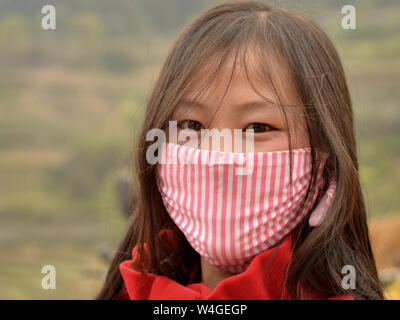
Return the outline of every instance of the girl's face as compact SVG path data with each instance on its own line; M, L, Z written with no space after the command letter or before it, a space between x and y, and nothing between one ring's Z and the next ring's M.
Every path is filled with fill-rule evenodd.
M243 130L242 139L245 145L245 129L254 129L254 152L261 152L285 150L289 150L289 129L286 125L285 118L277 104L272 91L266 83L257 79L252 56L248 62L247 72L257 91L270 101L263 100L253 89L247 79L244 67L237 61L235 70L229 87L222 102L221 100L226 90L226 86L232 71L221 69L211 86L199 101L195 102L191 95L183 98L175 109L171 120L177 121L178 127L178 134L183 130L191 129L197 131L200 139L200 129L216 129L220 130L227 129L231 131L233 138L233 129ZM309 141L304 119L302 102L298 95L285 63L280 61L274 64L274 70L270 70L272 78L283 96L283 103L298 107L288 107L287 118L290 129L293 149L309 147ZM229 149L221 138L219 151L233 151L233 146ZM228 65L233 65L233 58L229 59ZM182 144L186 142L177 142Z

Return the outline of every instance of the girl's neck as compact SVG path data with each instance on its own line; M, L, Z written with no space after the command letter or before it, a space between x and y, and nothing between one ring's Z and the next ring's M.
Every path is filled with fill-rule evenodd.
M224 270L218 267L211 264L201 257L201 282L211 289L212 291L218 284L218 283L227 278L234 275L234 274Z

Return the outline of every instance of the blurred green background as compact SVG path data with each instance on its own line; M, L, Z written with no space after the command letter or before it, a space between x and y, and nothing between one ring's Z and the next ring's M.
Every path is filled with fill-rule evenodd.
M92 299L100 288L107 265L102 253L115 249L126 228L126 221L119 206L116 185L121 178L129 176L131 156L135 135L139 128L147 98L163 61L178 32L201 11L224 1L194 0L50 0L0 0L0 299ZM362 178L379 270L393 269L400 254L400 53L400 2L396 0L326 1L278 1L283 6L311 17L328 33L339 51L346 71L354 105ZM341 7L347 4L355 5L357 17L357 30L344 30L341 26ZM55 5L57 29L45 31L41 27L41 7L47 4ZM41 269L45 264L55 265L57 272L57 290L43 290ZM386 287L391 296L400 298L399 283L393 283Z

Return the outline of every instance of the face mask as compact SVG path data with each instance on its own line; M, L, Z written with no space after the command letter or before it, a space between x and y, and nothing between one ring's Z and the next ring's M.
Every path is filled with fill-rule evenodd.
M318 196L318 192L324 185L322 174L328 153L319 153L318 177L316 183L317 188L307 200L306 193L311 180L311 148L282 151L243 153L220 152L193 148L172 143L164 143L161 147L161 156L157 171L157 184L167 212L195 250L210 263L233 273L239 273L245 270L257 254L272 247L289 234L303 219L313 206ZM292 172L290 168L290 157L291 158Z

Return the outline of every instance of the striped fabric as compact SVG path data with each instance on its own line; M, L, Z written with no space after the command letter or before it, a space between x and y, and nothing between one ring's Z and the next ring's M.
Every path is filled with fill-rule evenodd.
M332 178L329 183L328 189L326 191L324 195L319 202L316 208L315 208L310 216L309 221L309 225L313 227L320 225L322 223L323 219L326 215L331 204L333 200L337 185L336 181Z
M158 167L157 184L167 211L176 224L184 234L194 249L210 263L233 273L243 272L257 254L270 248L290 233L311 209L318 196L317 189L306 202L305 196L311 177L311 148L282 151L246 153L235 153L198 149L172 143L163 143L161 149L161 158ZM324 184L322 173L328 154L322 153L318 171L317 188L322 188ZM292 162L292 179L290 179L290 162Z

